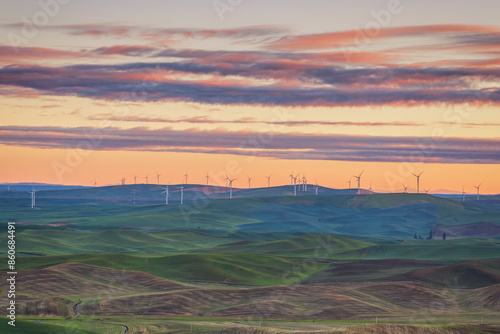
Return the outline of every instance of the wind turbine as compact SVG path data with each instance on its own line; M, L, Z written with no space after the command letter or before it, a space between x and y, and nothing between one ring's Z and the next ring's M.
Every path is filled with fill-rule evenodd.
M423 173L423 170L421 173L417 175L417 174L412 173L417 179L417 195L419 192L419 181L420 177Z
M271 174L270 176L266 176L266 177L268 180L268 189L270 186L270 182Z
M183 192L184 186L182 183L181 186L179 188L181 191L181 199L180 203L182 206L183 202Z
M32 188L31 197L31 208L33 209L35 205L35 192L34 188Z
M36 203L36 196L35 192L37 191L32 185L32 190L33 191L27 192L31 194L31 208L33 209L35 207Z
M349 189L351 189L351 182L352 176L347 182L349 186Z
M318 191L319 187L316 179L315 191L315 195L318 195Z
M364 171L363 171L357 176L354 175L353 178L354 176L357 180L357 183L358 187L357 194L360 195L360 183L361 175L362 175Z
M294 186L294 196L298 195L297 194L297 182L296 182L298 177L300 174L301 173L297 174L294 178L293 176Z
M371 182L370 181L369 193L372 194L373 193L372 186Z
M477 186L475 186L473 187L477 189L477 200L479 200L480 187L482 184L482 183Z
M122 186L126 184L125 183L126 179L123 177L122 176L121 182Z
M160 181L160 177L161 175L157 173L159 172L156 172L157 183L159 186Z
M228 177L226 173L225 180L225 187L228 188L228 184L230 179Z
M406 186L403 184L402 183L404 190L403 194L404 193L407 193L408 186Z
M231 196L228 198L232 199L232 194L233 180L234 182L237 178L233 179L228 179L230 191L229 195Z
M303 191L307 191L307 178L305 177L305 173L303 173L302 181L302 185Z
M187 170L185 176L184 174L185 178L185 183L187 186L188 182L188 174Z
M134 180L134 184L137 184L136 180L137 178L138 177L134 174L133 176Z
M165 192L165 205L168 205L168 199L170 195L169 194L169 186L168 184L165 188L161 188L165 190L160 194L164 194ZM181 205L183 200L182 197L183 197L181 194Z
M424 187L425 194L428 194L429 190L430 189L425 189Z
M291 177L291 185L295 184L294 183L294 179L293 170L289 176Z
M252 178L251 178L247 175L248 180L249 190L251 187L251 182Z
M462 187L462 201L465 201L465 196L466 192L464 191L464 187Z
M97 185L96 180L94 180L94 182L93 186L96 187Z
M148 184L148 175L146 175L145 180L146 180L146 184Z
M208 171L205 177L206 179L206 184L208 187L209 183L209 174Z

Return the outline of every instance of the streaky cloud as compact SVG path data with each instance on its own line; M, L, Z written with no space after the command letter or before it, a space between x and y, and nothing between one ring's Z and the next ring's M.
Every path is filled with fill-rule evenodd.
M500 100L500 88L473 88L473 80L485 79L496 80L500 77L500 70L426 68L422 69L407 68L365 69L333 68L297 70L285 73L301 81L315 81L320 84L309 84L297 86L282 85L278 83L265 85L235 85L231 82L200 82L177 79L173 80L162 80L171 72L214 75L214 79L230 76L240 76L248 79L271 78L275 75L282 75L283 67L270 64L257 64L253 66L231 67L184 62L170 62L166 63L131 63L115 65L75 65L57 68L37 66L8 66L0 69L0 85L21 87L35 89L41 93L53 95L74 95L82 97L113 100L162 101L184 101L211 104L238 105L289 106L361 106L370 105L447 103L454 104L477 102L497 104Z
M214 154L228 154L286 159L392 162L410 161L428 163L492 164L500 162L500 139L496 138L420 137L410 137L374 136L308 133L266 133L249 131L203 130L196 129L174 130L170 128L154 129L143 127L125 129L114 127L97 128L91 127L70 127L0 126L0 142L4 145L33 147L49 149L54 148L62 149L71 148L98 150L123 150L162 152L184 152ZM265 140L259 141L264 136Z

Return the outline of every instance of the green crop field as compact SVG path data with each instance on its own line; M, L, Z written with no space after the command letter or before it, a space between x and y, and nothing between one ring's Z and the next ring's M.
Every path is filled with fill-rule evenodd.
M290 196L290 186L235 191L235 199L229 200L222 189L192 185L186 187L184 206L176 202L175 193L169 206L162 205L161 188L152 185L41 191L37 194L37 209L27 208L26 193L0 192L0 215L4 231L0 233L0 247L7 249L6 221L15 221L19 304L18 329L24 333L124 333L127 325L130 333L163 333L218 332L237 333L250 330L256 333L282 333L298 329L311 332L360 333L399 331L485 333L499 328L500 299L500 207L498 198L493 196L478 202L457 200L421 194L380 194L357 196L350 191L321 188L322 195ZM7 257L1 257L0 270L7 271ZM132 205L129 194L136 189L136 206ZM11 329L2 322L0 332ZM7 282L1 282L0 289L7 290ZM426 241L432 229L433 238Z

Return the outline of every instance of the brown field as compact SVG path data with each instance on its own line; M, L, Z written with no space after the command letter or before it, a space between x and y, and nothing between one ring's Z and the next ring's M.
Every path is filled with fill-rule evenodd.
M65 263L41 269L30 269L19 272L18 290L23 292L19 297L22 312L26 314L48 314L66 316L72 313L71 308L76 297L83 301L79 308L81 315L127 315L164 316L239 317L249 317L261 319L316 319L320 320L357 319L404 315L463 313L471 311L494 312L500 309L500 284L477 288L439 287L433 284L420 281L360 282L314 283L267 287L245 287L220 284L195 286L176 283L141 272L117 270L77 263ZM452 271L464 268L450 265L445 267ZM443 270L442 266L416 270Z

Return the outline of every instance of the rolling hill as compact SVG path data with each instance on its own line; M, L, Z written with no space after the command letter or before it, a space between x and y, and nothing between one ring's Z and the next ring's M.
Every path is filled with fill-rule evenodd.
M237 333L240 328L250 328L244 319L259 319L259 330L270 333L300 328L307 332L349 329L356 331L412 330L417 331L448 329L465 333L469 330L485 332L490 328L477 322L478 315L496 323L500 280L500 201L494 197L465 202L423 194L385 194L355 195L352 190L321 189L318 197L311 192L291 196L291 186L235 190L235 198L228 200L225 188L190 185L185 186L185 205L178 205L178 189L173 186L170 204L166 207L158 185L137 185L42 191L37 192L37 208L27 208L28 193L0 192L0 226L11 220L16 221L16 237L20 324L27 332L59 330L71 324L83 332L108 332L123 333L126 323L131 332L216 332L222 330ZM413 239L414 234L427 237L432 228L435 240ZM7 239L4 231L0 236L0 247L7 248ZM454 325L458 319L467 319L472 325ZM0 270L6 271L7 259L1 258ZM132 193L136 190L136 205L132 205ZM374 319L381 319L385 324L373 325ZM406 326L415 321L425 325ZM6 289L6 281L0 287Z
M98 230L124 228L148 232L171 230L187 230L200 229L218 235L239 231L251 233L293 233L302 234L319 233L379 237L408 238L416 233L425 237L430 229L436 229L439 233L446 232L449 237L491 237L500 236L500 209L493 205L483 205L478 202L461 202L424 194L378 194L357 196L350 194L283 196L243 197L230 199L218 199L210 196L218 196L214 186L209 191L202 187L194 185L185 186L186 205L177 205L173 199L169 206L161 205L160 187L155 185L137 185L137 205L133 207L130 197L133 186L124 186L47 191L37 193L37 209L32 210L26 207L26 194L1 193L0 218L4 221L14 220L26 224L17 226L21 229L62 229L94 231ZM250 189L247 193L280 192L285 187ZM196 197L205 193L209 194L204 197Z

